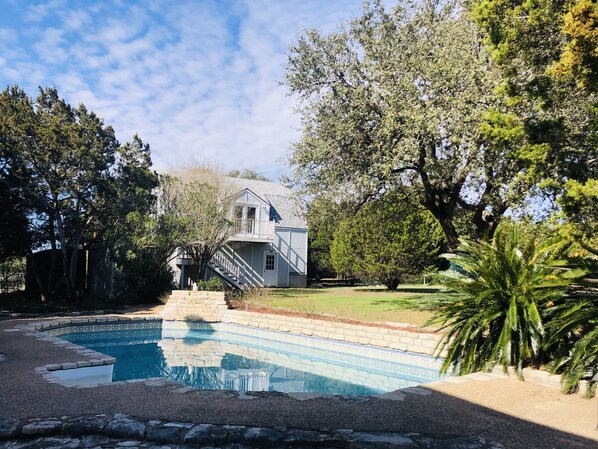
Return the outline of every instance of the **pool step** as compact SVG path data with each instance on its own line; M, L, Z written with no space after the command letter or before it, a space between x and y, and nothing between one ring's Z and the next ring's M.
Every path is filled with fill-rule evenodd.
M191 321L220 322L228 306L224 298L224 292L191 291L179 290L174 290L171 294L162 312L162 319L168 321Z

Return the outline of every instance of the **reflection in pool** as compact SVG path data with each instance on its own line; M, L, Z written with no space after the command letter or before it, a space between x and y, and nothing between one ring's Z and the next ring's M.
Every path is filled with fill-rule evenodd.
M113 381L159 377L169 378L199 389L220 390L298 392L351 395L373 395L437 380L440 361L429 356L393 350L222 323L217 324L170 322L153 322L101 324L63 327L49 332L66 340L116 358L112 376Z

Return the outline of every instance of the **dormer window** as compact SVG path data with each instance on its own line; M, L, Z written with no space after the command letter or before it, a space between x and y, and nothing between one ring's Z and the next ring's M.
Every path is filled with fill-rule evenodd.
M239 204L234 206L234 218L237 224L238 232L246 234L251 234L255 233L258 226L258 206L254 205L241 205Z
M239 196L231 211L231 217L235 224L234 229L234 234L230 239L238 241L256 241L261 240L271 242L274 237L274 230L275 222L270 219L271 207L267 202L250 191L246 189Z

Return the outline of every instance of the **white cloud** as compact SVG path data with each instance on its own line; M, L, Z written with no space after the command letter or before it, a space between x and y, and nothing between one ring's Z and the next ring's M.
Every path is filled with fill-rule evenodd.
M283 2L276 0L241 0L223 4L219 0L184 2L157 0L131 5L125 1L99 2L88 5L76 2L77 9L68 9L62 0L53 0L50 4L29 7L23 15L43 29L19 68L14 55L0 53L7 61L0 69L4 77L24 86L56 84L61 95L74 104L83 103L114 126L120 141L129 140L136 131L151 145L156 166L160 168L191 159L215 163L227 169L250 167L274 178L285 170L281 163L292 140L297 139L298 119L292 112L294 101L279 83L284 77L285 52L300 31L310 26L333 32L340 20L359 13L361 0L341 0L323 2L319 0L296 0ZM45 20L52 14L60 18L62 26L50 25ZM7 30L8 36L15 40L14 30Z
M55 64L64 62L67 58L68 54L62 46L65 42L63 30L55 28L46 28L41 34L39 41L33 44L33 48L38 54L42 61L46 63Z
M32 5L28 6L25 16L25 20L33 22L40 22L48 16L57 10L62 8L66 4L66 0L51 0L44 3L40 3L36 5Z

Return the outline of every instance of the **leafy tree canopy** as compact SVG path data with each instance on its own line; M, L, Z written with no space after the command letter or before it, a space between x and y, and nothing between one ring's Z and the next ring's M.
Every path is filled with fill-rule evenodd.
M245 168L240 170L236 169L232 170L227 173L227 176L235 178L239 178L246 179L262 181L269 181L271 180L256 171L252 169Z
M394 195L388 195L383 199L371 202L361 208L358 212L342 221L334 235L334 239L331 245L331 261L337 273L366 280L374 280L383 284L393 290L408 277L412 277L420 274L438 262L438 257L445 245L445 239L442 230L432 215L426 210L404 198Z
M524 134L521 125L511 126L514 118L505 113L506 107L494 93L502 80L489 55L479 43L477 27L450 2L427 0L417 4L402 2L390 14L377 2L365 5L363 15L341 28L338 32L325 36L316 30L308 30L290 50L286 79L291 92L297 95L301 103L303 131L301 140L294 145L290 162L295 171L295 182L309 194L317 196L326 192L357 197L363 202L399 187L415 189L420 202L439 221L451 247L458 246L458 235L454 221L457 208L471 212L478 236L494 230L504 212L525 198L528 190L520 175L527 162L516 154Z
M33 248L50 247L53 251L48 273L54 273L56 249L62 253L62 277L39 282L42 295L49 296L59 283L63 285L69 298L81 295L81 286L75 285L78 250L100 241L117 238L120 231L126 230L125 218L130 211L150 208L155 199L152 189L157 186L158 176L150 170L151 164L149 149L136 135L133 142L121 146L115 136L113 129L83 105L73 107L61 99L54 88L40 89L37 98L32 99L22 90L15 86L0 92L0 150L5 162L5 170L22 181L19 187L27 189L28 227L32 235L37 236Z
M326 277L336 277L336 272L331 262L330 249L335 233L339 226L341 221L349 215L354 213L352 205L345 203L340 203L329 198L321 196L313 200L309 205L307 211L307 221L309 230L308 261L308 276L313 279L320 279Z
M486 41L505 78L501 88L517 117L511 128L520 127L524 143L518 156L528 161L529 166L525 175L529 181L538 185L559 204L570 226L571 234L587 248L596 254L598 250L588 231L588 223L598 221L597 209L587 206L595 200L595 184L598 162L598 3L592 0L496 0L473 0L468 3L474 19L485 33Z
M164 177L161 184L161 212L170 215L177 225L178 231L178 245L186 251L198 267L200 280L203 280L210 260L218 250L234 232L234 222L229 218L232 206L236 199L234 195L235 191L231 184L227 182L225 175L214 169L200 166L176 171Z

